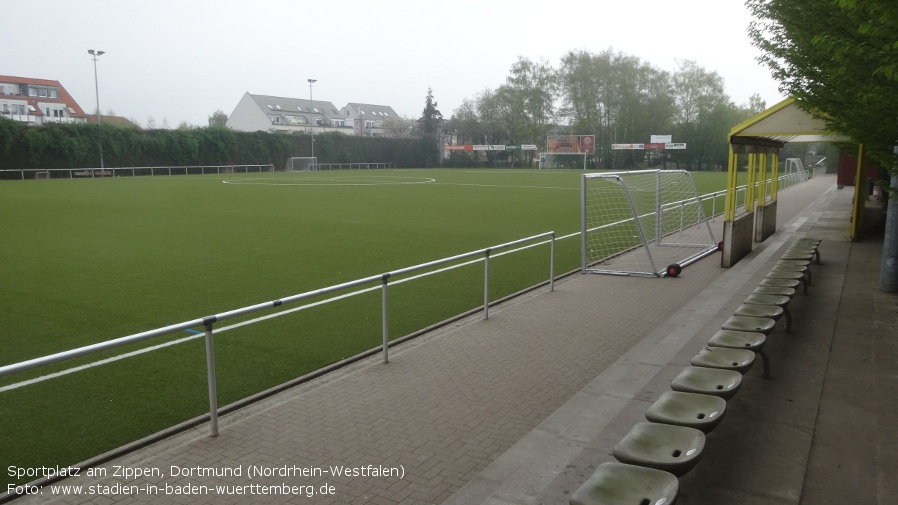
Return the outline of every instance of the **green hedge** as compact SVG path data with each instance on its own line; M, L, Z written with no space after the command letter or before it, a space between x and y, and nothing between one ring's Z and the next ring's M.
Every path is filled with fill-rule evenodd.
M271 164L281 170L289 157L311 155L310 135L261 132L239 132L219 127L179 129L140 130L109 125L52 123L40 126L32 126L0 117L0 169L90 168L99 166L99 145L102 140L104 165L110 167ZM421 167L425 164L424 140L419 138L377 138L348 136L341 133L332 132L315 135L315 153L320 163L393 163L399 168Z

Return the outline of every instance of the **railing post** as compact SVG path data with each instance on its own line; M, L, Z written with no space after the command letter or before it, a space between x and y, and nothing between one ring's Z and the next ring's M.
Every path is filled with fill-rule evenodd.
M389 362L389 353L388 349L389 337L388 308L388 278L390 277L390 273L384 273L382 279L382 343L383 361L385 364Z
M553 230L551 237L550 248L550 276L549 283L551 292L554 292L555 266L555 255L556 235Z
M484 253L485 254L484 259L484 319L488 319L489 315L489 271L490 249L486 249Z
M207 372L208 388L210 408L210 436L215 437L219 435L218 420L217 395L215 364L214 348L213 339L213 324L217 318L213 316L208 318L204 321L207 367Z

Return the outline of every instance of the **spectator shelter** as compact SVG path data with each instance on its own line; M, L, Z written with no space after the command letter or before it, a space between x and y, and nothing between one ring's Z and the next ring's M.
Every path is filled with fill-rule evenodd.
M824 122L799 108L793 98L788 98L732 128L728 136L729 144L728 175L725 214L723 250L721 264L725 267L731 267L751 251L753 242L762 242L776 231L777 185L779 158L779 150L788 142L844 142L850 140L846 135L828 131ZM747 167L745 206L736 208L737 171L740 167ZM855 186L855 205L852 215L851 239L856 237L858 216L862 215L857 206L864 204L857 194L861 185ZM863 145L858 150L858 172L863 161Z

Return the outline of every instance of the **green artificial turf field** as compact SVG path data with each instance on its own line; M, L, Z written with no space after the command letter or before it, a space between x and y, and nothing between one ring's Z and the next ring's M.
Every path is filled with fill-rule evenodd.
M380 170L362 171L10 181L0 182L0 277L3 287L0 291L0 366L394 270L550 231L561 237L579 232L579 171L455 170ZM71 465L209 411L203 339L195 338L182 343L0 393L0 443L3 466ZM224 405L379 345L381 337L380 290L221 332L215 338L219 405ZM390 335L399 337L483 304L483 262L390 287ZM492 259L490 298L494 300L548 279L549 247L544 245ZM0 387L162 343L195 336L195 332L185 332L1 378ZM579 237L557 242L556 274L579 268ZM724 189L726 173L697 173L694 178L700 194ZM276 313L286 306L249 317ZM3 483L16 481L4 474Z

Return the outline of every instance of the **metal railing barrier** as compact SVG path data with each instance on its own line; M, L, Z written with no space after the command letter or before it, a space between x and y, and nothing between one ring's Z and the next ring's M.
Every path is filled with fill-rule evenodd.
M388 286L390 278L470 258L483 257L484 265L484 285L483 318L489 318L489 276L491 252L541 240L537 245L545 244L548 237L550 246L549 285L550 291L554 291L555 269L555 232L551 231L494 246L449 257L381 274L363 278L266 302L256 304L143 332L138 333L0 367L0 377L134 343L202 326L204 331L207 366L207 376L210 410L210 436L218 436L218 411L213 332L215 323L264 310L367 284L381 283L382 295L382 351L384 364L389 362Z

